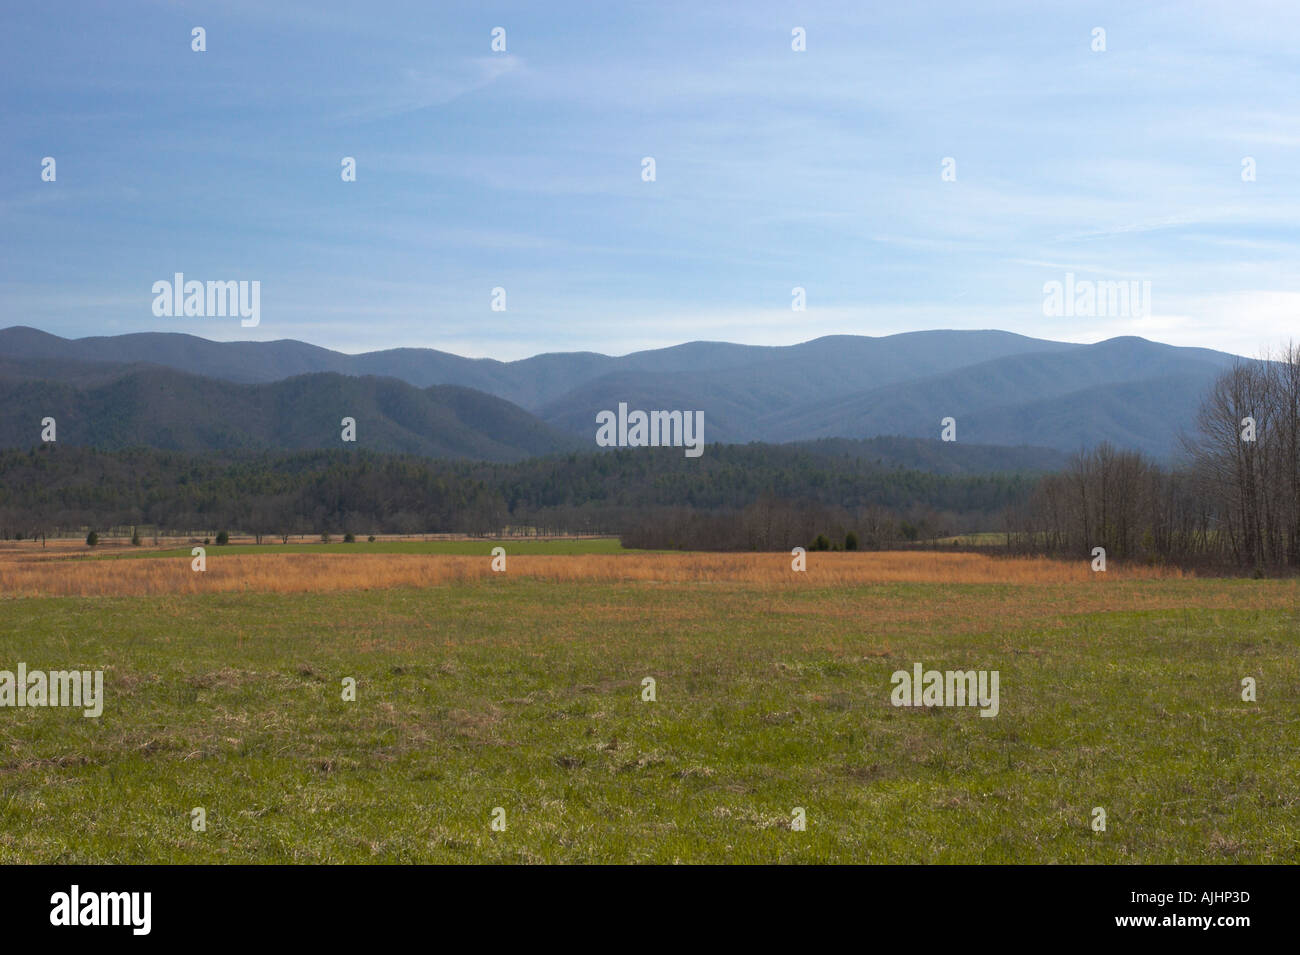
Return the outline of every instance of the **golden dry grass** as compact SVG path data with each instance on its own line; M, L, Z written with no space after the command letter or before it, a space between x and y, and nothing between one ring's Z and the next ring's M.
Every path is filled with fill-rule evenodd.
M968 553L901 552L809 553L806 573L793 572L788 554L657 553L653 554L509 555L507 575L561 582L731 583L783 588L910 583L961 584L1060 584L1128 580L1179 579L1189 576L1179 569L1113 566L1104 575L1092 573L1087 560L1069 562L1039 558L998 558ZM0 555L0 596L132 596L229 592L307 593L450 584L500 576L491 570L489 556L374 554L223 554L216 547L208 551L206 572L192 571L189 557L145 558L127 560L33 559L12 554Z

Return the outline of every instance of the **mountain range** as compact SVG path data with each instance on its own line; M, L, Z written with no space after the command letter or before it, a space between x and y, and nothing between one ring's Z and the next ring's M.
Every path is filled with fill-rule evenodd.
M1054 452L1035 458L1043 464L1103 439L1165 459L1173 454L1214 377L1239 358L1226 353L1123 337L1088 345L1056 342L999 331L924 331L880 337L830 336L791 346L754 346L701 341L614 357L589 352L544 354L512 362L466 358L431 349L402 348L351 355L297 341L217 342L175 332L66 339L27 327L0 329L0 447L35 444L41 417L56 417L59 440L108 448L144 445L178 450L337 447L344 415L357 419L357 446L435 456L505 460L594 447L595 414L625 401L630 408L704 411L706 441L786 443L892 435L937 441L943 417L955 418L958 445L1029 446Z

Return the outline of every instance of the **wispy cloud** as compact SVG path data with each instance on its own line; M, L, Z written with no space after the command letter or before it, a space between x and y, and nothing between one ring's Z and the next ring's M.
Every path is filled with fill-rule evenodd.
M348 89L339 96L351 104L332 116L333 122L354 123L390 118L448 104L487 87L506 76L525 73L523 60L512 55L463 59L453 68L431 71L407 67L387 82L371 84L360 90Z

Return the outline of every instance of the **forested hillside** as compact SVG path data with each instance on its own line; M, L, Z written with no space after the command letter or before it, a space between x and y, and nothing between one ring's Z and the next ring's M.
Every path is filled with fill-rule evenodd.
M454 532L493 534L508 526L550 532L625 533L682 511L725 516L761 502L786 511L900 515L919 533L932 534L980 529L996 523L1006 506L1026 500L1035 480L1028 474L947 475L890 466L884 457L892 441L803 448L786 446L710 446L703 458L686 459L677 448L647 448L555 456L508 464L438 460L361 451L323 451L292 454L195 454L144 449L110 452L55 445L0 453L0 532L5 536L77 532L80 528L140 526L182 532L229 530L269 536L293 533L399 533ZM900 441L902 453L917 454L915 441Z

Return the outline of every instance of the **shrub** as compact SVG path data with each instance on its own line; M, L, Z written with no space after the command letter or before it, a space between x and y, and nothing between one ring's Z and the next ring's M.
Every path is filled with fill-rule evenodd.
M850 531L846 534L844 548L847 551L856 551L858 548L859 541L855 532Z
M343 542L349 544L355 542L355 536L350 532L344 534Z
M92 530L88 534L86 540L86 544L93 547L97 545L99 540L98 534Z
M376 539L374 535L370 535L367 540L371 543L374 543Z
M217 545L227 545L229 542L229 535L227 531L223 530L217 533L216 540Z
M132 535L131 540L131 544L135 546L141 546L141 539L139 534L138 529L133 527Z
M328 544L331 540L331 535L327 532L322 533L320 538L322 543Z
M812 543L810 550L817 551L826 551L830 550L830 543L827 537L823 534L819 534Z

